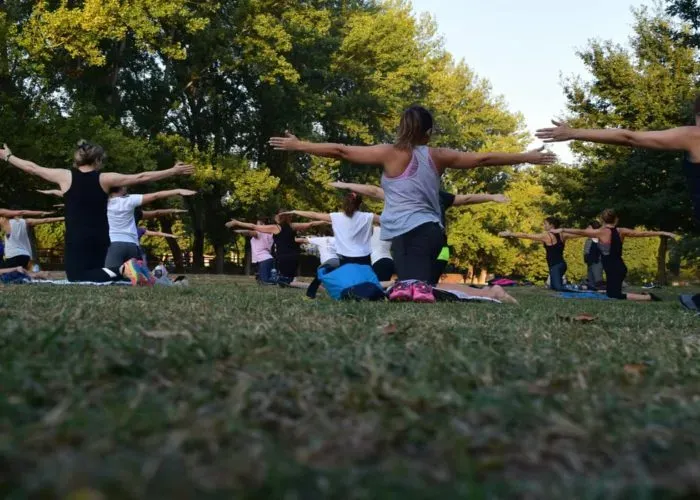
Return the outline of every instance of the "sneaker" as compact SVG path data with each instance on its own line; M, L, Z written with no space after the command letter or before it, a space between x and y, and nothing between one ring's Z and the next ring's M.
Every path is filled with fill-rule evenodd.
M413 285L413 296L412 301L418 303L435 303L436 301L435 297L433 293L433 287L423 282L418 282Z
M393 287L389 295L389 300L393 302L409 302L413 300L413 285L409 283L403 282L397 282Z
M143 260L137 260L137 265L138 263L140 273L148 286L153 286L156 280L151 273L147 265Z
M124 263L122 273L123 276L131 281L132 286L146 286L150 284L149 280L145 278L141 266L141 265L137 259L133 258L128 261Z
M680 302L686 309L694 311L698 311L698 307L694 300L693 301L694 296L693 295L689 295L685 294L687 295L680 295L679 298Z

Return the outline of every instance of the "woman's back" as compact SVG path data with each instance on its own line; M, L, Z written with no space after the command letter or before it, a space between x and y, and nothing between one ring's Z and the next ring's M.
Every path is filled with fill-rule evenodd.
M107 209L108 195L102 188L100 184L100 173L96 171L83 172L72 167L71 172L72 180L71 185L64 195L65 205L65 215L66 237L80 239L88 235L99 239L103 238L108 239L109 225L108 227Z
M335 238L335 246L337 254L347 257L363 257L371 254L371 243L374 214L366 212L355 211L351 217L342 212L330 213L332 226Z
M300 254L300 247L296 240L296 231L288 224L280 224L280 232L274 235L273 237L276 255L277 257L290 255L294 256Z
M381 219L382 239L388 240L405 233L423 224L433 222L440 224L440 204L439 199L440 175L430 155L430 149L426 146L418 146L413 149L412 159L402 174L396 177L388 177L382 174L381 183L385 197L385 204Z

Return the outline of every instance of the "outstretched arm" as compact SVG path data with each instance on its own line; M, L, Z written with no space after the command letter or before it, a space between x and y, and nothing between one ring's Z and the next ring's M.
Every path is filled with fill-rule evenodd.
M70 170L64 169L46 168L38 165L30 161L21 159L12 154L8 146L4 144L2 149L0 149L0 159L1 159L29 174L40 177L45 180L59 185L62 191L68 190L71 180L71 175Z
M678 236L674 233L662 231L638 231L630 229L623 228L619 228L620 234L626 237L632 238L655 237L662 237L677 238Z
M228 228L233 228L235 227L268 234L278 234L280 231L280 227L276 225L260 225L249 223L244 222L233 219L224 225Z
M143 195L142 205L146 205L158 200L178 196L192 196L196 194L196 191L185 189L174 189L172 190L162 191Z
M597 238L600 236L600 229L583 229L563 228L555 229L550 232L554 233L563 234L563 235L580 237Z
M297 237L296 239L295 237L295 242L299 244L310 244L309 238L303 237Z
M286 151L297 151L323 157L345 160L354 163L376 165L383 165L389 157L392 151L393 146L387 144L370 146L351 146L333 143L314 143L300 140L294 135L287 133L285 137L274 137L270 138L269 143L275 150Z
M690 126L680 127L659 131L634 131L623 129L579 129L570 127L566 122L552 120L554 127L540 129L536 131L536 136L548 143L575 140L640 148L666 150L690 150L695 143L700 139L700 127Z
M158 171L140 172L142 173L128 175L115 173L105 173L100 176L100 183L103 189L106 191L113 187L124 187L161 180L178 175L191 175L194 171L194 166L180 162L178 162L175 166L169 169Z
M322 226L330 223L326 221L313 221L315 222L303 223L292 223L291 226L295 231L306 231L315 227Z
M44 216L52 214L53 212L44 211L26 210L18 210L0 209L0 217L12 218L16 217L33 216Z
M512 238L525 239L543 242L547 242L547 235L543 234L533 234L516 232L504 231L497 234L501 237L508 238Z
M38 192L43 194L50 195L58 197L62 197L64 196L64 192L60 190L56 189L49 189L47 190L35 190Z
M328 185L340 189L346 189L367 197L377 199L384 200L384 190L380 187L372 185L358 184L353 183L337 182L333 182Z
M301 217L312 219L315 219L320 221L331 222L331 216L327 213L323 213L308 211L292 210L294 211L286 212L286 214L295 215Z
M43 224L62 222L66 219L63 217L53 217L55 218L29 219L24 219L28 226L35 226Z
M169 233L168 233L146 230L146 232L142 235L146 236L163 237L168 238L172 238L176 239L177 237L176 235Z
M157 210L143 211L142 215L142 219L150 219L162 216L180 214L189 212L187 210L181 209L161 209Z
M456 195L452 206L458 206L487 203L489 202L504 203L508 203L509 199L503 194L473 194L459 195Z
M459 169L468 169L481 167L496 166L515 165L527 163L538 165L546 165L555 163L557 159L556 154L546 151L545 152L544 147L524 153L484 153L460 152L452 149L442 148L432 149L431 153L433 160L441 171L448 168Z

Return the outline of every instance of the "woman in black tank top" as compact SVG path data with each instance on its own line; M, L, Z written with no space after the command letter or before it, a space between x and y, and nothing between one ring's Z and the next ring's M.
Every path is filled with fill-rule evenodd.
M124 279L125 272L134 284L150 284L151 280L147 270L133 265L107 269L103 267L109 241L109 231L107 219L107 192L114 187L134 185L163 179L176 175L190 175L194 170L193 166L178 163L172 169L128 175L113 173L100 173L106 152L101 146L80 141L74 155L74 167L69 169L43 168L32 162L15 157L6 145L0 152L0 157L19 169L53 183L57 184L65 199L65 267L68 281L81 281L104 282Z
M506 231L499 233L499 236L509 238L527 239L542 242L545 249L549 273L550 290L563 291L567 289L564 283L564 276L568 268L564 258L565 240L578 237L580 236L563 235L553 232L561 226L560 219L553 217L546 217L544 224L544 232L539 234L517 233Z
M675 151L684 151L686 155L684 166L691 195L696 224L700 224L700 94L695 99L693 107L694 115L694 126L682 126L660 131L634 131L622 129L580 129L572 128L563 122L553 121L555 126L538 130L535 135L546 142L563 142L573 140L578 140L611 145L658 150ZM680 297L682 304L686 307L695 310L700 309L700 294L694 296L684 295Z
M275 258L278 274L278 284L283 286L291 284L296 277L300 254L300 246L296 241L297 231L305 231L315 226L327 225L327 222L319 221L304 223L292 223L290 214L285 210L281 210L275 217L276 224L266 225L261 225L243 222L233 219L225 225L229 228L240 228L274 235L273 254Z
M673 233L653 231L638 231L630 229L617 227L619 219L615 211L611 209L605 209L601 215L602 227L596 229L592 228L581 230L566 228L558 230L564 234L570 234L599 239L598 245L601 253L601 258L606 275L606 293L608 297L621 300L648 301L661 300L653 294L622 293L622 289L627 273L627 268L623 259L623 240L627 237L635 238L644 237L677 237Z

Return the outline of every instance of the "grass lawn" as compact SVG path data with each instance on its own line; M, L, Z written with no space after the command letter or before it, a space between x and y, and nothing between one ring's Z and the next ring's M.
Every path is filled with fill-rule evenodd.
M303 300L300 291L258 287L250 282L230 279L195 279L189 289L154 289L30 286L0 287L0 498L64 498L86 500L109 498L267 498L271 499L358 498L666 498L700 493L700 319L680 309L674 289L661 290L665 303L635 303L556 299L543 290L514 290L522 306L483 304L361 304ZM566 319L586 312L598 318L587 324Z

